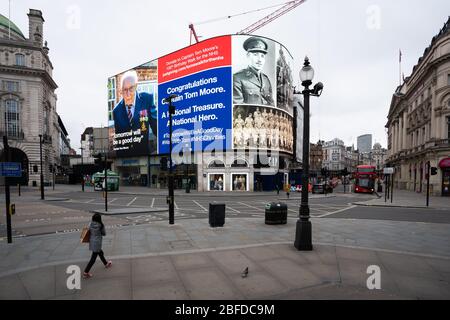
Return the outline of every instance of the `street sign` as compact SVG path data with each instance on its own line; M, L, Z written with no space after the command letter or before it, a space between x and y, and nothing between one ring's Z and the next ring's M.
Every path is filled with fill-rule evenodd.
M383 169L383 174L393 174L394 172L394 168L392 167L387 167Z
M21 163L17 162L4 162L0 163L0 176L11 177L20 177L22 176Z

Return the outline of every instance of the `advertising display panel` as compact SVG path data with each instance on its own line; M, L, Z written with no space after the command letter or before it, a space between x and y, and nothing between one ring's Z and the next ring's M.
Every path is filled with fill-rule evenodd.
M232 50L233 54L233 148L258 149L268 149L293 153L293 121L292 58L285 48L275 41L260 36L233 36Z
M117 156L129 156L146 155L150 153L156 153L157 149L157 62L153 61L127 71L109 79L108 83L109 99L109 119L110 135L110 141Z
M228 35L209 39L169 54L117 75L108 79L108 106L112 148L119 157L169 153L169 107L166 99L170 96L176 112L172 116L172 152L216 150L249 149L265 149L290 153L294 153L293 106L293 81L292 72L293 58L284 46L268 38L245 35Z
M158 113L158 119L159 153L169 153L169 122L168 105L162 100L173 94L179 96L172 101L176 108L172 123L172 141L174 149L177 150L179 145L185 148L187 144L193 151L202 151L213 142L221 150L229 149L231 145L226 136L231 129L231 35L207 40L163 57L158 60L159 100L160 109Z

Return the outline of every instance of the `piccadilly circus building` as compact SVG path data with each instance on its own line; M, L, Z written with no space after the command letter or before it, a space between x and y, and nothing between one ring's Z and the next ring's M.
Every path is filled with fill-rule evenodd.
M293 80L293 57L282 44L264 37L249 35L226 35L208 39L120 73L108 78L108 105L109 155L113 160L112 169L120 175L121 183L146 186L150 188L167 188L171 154L175 188L203 191L263 191L281 189L289 184L300 184L300 171L303 124L303 106L299 95L294 94Z

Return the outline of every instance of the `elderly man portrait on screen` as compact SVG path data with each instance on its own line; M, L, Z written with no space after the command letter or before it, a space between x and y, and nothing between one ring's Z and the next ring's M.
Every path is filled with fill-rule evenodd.
M137 92L138 76L136 70L130 70L123 74L121 82L121 88L122 98L118 104L113 108L113 116L116 133L120 133L140 129L143 134L150 128L155 136L157 135L157 111L154 102L153 95L145 92Z
M268 46L267 42L261 38L255 37L250 37L244 42L243 47L247 51L248 67L239 71L233 75L233 100L234 104L239 104L274 105L274 101L272 91L272 86L268 76L262 72L265 64Z

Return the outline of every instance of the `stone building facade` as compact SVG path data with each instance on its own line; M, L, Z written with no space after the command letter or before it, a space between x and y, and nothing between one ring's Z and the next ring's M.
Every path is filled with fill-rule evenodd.
M41 11L30 9L28 14L29 22L29 38L25 37L19 28L5 17L0 14L0 136L7 135L10 148L10 161L22 163L23 174L21 179L17 179L14 183L20 182L25 185L40 185L40 135L42 135L43 172L45 184L52 184L52 167L60 166L61 131L56 110L57 97L55 93L57 86L52 77L53 66L49 57L49 49L44 41L44 19ZM0 143L0 150L3 155L3 139Z
M325 142L322 147L324 151L323 167L331 171L336 171L343 170L346 165L346 155L347 151L343 141L337 138L326 142Z
M310 172L314 173L318 173L321 171L323 162L324 160L324 155L323 144L324 142L319 140L316 144L310 143Z
M386 126L388 130L388 151L387 166L395 167L395 186L401 189L406 189L418 192L426 192L426 163L430 162L431 167L437 167L437 175L430 176L430 193L437 195L450 196L450 178L450 17L438 34L432 38L431 44L426 48L414 67L411 75L405 79L404 83L397 88L392 98Z

